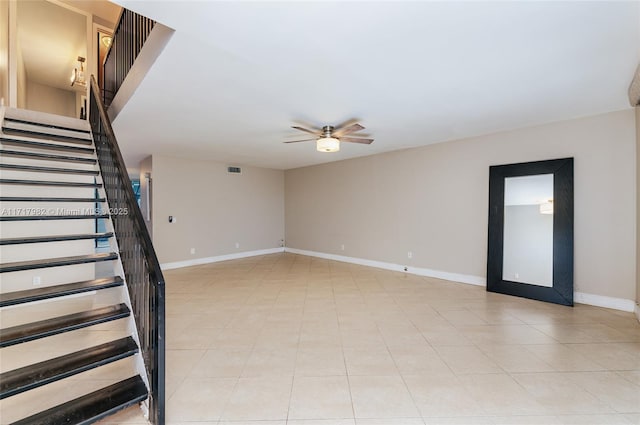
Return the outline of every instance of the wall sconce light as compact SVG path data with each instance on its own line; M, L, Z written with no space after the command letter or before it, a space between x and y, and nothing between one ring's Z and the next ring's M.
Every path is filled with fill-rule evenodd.
M86 82L85 78L84 67L85 58L78 56L77 59L80 65L79 68L73 68L72 74L70 78L71 86L78 85L82 86L86 86Z

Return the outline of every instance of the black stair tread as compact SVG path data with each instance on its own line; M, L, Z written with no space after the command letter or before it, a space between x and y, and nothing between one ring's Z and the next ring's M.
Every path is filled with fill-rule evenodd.
M42 172L49 173L72 174L81 174L92 175L97 176L100 172L96 170L84 170L76 169L60 168L52 167L32 166L16 164L0 164L0 169L4 169L16 171Z
M106 198L79 198L57 197L0 197L0 202L70 202L87 203L85 202L94 203L102 203L106 202Z
M45 123L37 122L30 121L16 118L6 117L5 115L4 120L6 121L18 123L20 124L35 125L48 128L63 130L76 132L83 133L90 133L90 130L77 129L75 128L57 125Z
M71 182L51 181L30 180L11 179L0 179L0 184L32 185L35 186L48 186L71 187L78 187L97 188L101 188L103 184L97 183Z
M95 214L83 215L77 214L79 215L34 215L4 216L0 216L0 222L7 221L27 221L50 220L58 220L81 219L103 219L111 217L107 214Z
M83 144L87 145L92 144L92 140L89 138L71 136L54 134L23 129L20 129L3 126L1 131L6 134L13 135L18 135L28 137L43 139L54 141L59 141Z
M113 252L111 253L101 253L84 255L33 260L0 264L0 273L37 269L44 268L91 263L112 260L118 258L118 254Z
M92 158L73 157L69 156L48 154L32 152L17 151L9 150L0 150L0 155L6 156L17 157L41 160L51 161L74 162L94 164L98 161Z
M85 425L93 423L117 412L143 401L147 398L147 388L139 375L137 375L55 407L15 422L13 425Z
M17 145L21 147L33 148L51 150L57 150L70 151L78 153L93 154L94 150L93 148L65 145L46 143L39 142L27 140L9 139L11 138L0 137L0 142L5 145Z
M124 283L121 277L115 276L116 277L103 278L85 281L57 285L20 291L11 292L0 294L0 307L5 307L11 305L15 305L24 303L37 301L97 290L106 289L123 285Z
M83 372L133 355L138 352L138 346L131 336L91 347L65 355L0 374L0 400Z
M41 243L51 242L70 241L77 240L96 239L109 238L113 236L113 232L103 232L105 233L81 234L62 235L54 236L38 236L34 237L12 238L0 239L0 245L13 245L18 244ZM0 198L1 201L4 198Z
M29 323L3 329L0 329L0 347L5 347L71 331L127 317L130 315L130 309L124 304L110 306L82 312Z

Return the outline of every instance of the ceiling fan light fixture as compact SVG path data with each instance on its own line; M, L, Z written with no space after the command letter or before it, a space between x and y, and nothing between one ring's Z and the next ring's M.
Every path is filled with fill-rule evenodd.
M331 137L323 137L317 140L317 151L322 152L336 152L340 150L340 142L338 139Z

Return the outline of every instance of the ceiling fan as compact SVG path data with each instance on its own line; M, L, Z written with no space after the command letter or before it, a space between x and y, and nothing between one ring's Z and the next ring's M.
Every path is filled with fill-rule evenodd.
M322 130L312 130L298 126L292 126L292 128L312 134L316 137L312 138L292 141L286 141L283 143L295 143L315 140L317 150L321 152L335 152L340 150L340 142L349 142L365 144L370 144L375 140L370 138L347 136L353 133L363 130L363 126L357 123L354 123L338 128L328 125L323 127Z

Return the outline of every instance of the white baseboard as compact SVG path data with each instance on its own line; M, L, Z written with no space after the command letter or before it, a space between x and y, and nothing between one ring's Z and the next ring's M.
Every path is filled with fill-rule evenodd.
M285 252L327 259L361 265L389 270L408 273L416 275L430 277L463 283L481 286L486 286L486 280L484 277L454 273L429 269L401 265L397 264L364 259L304 250L286 247Z
M479 276L460 274L436 270L406 266L390 263L331 254L319 252L303 250L286 247L285 252L333 260L395 271L404 272L416 275L436 278L455 282L481 286L486 286L486 278ZM574 301L578 303L624 311L629 312L633 312L635 307L636 315L640 321L640 309L633 300L603 296L579 292L574 292Z
M256 256L285 252L349 263L412 274L420 276L431 277L455 282L481 286L486 286L486 279L480 276L468 275L402 265L365 259L285 247L274 248L236 253L161 264L162 270L169 270L179 268L212 263ZM574 292L574 299L576 303L584 304L629 312L634 312L640 322L640 307L632 300L578 292Z
M574 302L578 303L607 308L629 312L633 312L636 306L633 300L598 295L579 292L574 292Z
M162 270L169 270L173 269L206 264L243 258L278 253L283 252L285 248L279 247L277 248L272 248L260 250L242 252L211 257L200 258L176 262L164 263L160 265Z

